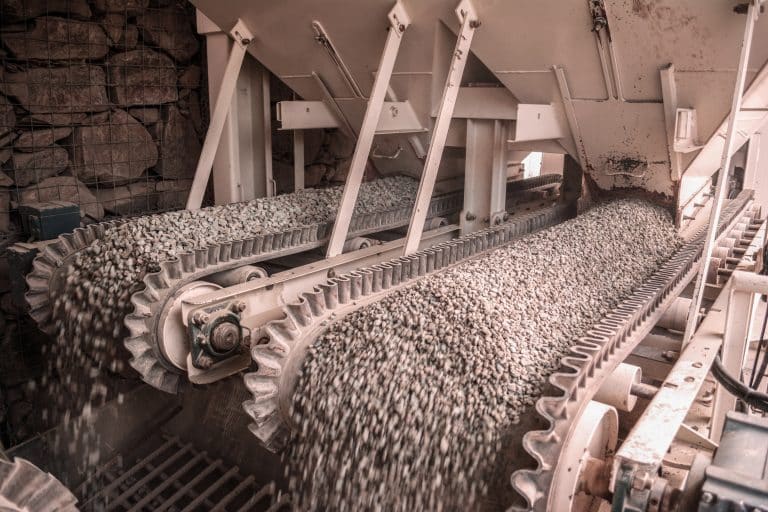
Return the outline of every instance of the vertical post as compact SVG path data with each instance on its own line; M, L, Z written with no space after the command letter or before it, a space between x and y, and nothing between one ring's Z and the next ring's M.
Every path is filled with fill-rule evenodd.
M681 176L681 154L674 150L675 128L678 104L678 98L675 79L675 69L672 63L669 66L660 70L660 77L664 110L666 134L671 168L671 175L672 181L679 181Z
M265 181L266 183L265 189L267 197L275 196L277 192L273 173L272 150L271 108L270 74L264 69L261 75L262 101L263 125L263 136Z
M466 138L466 151L464 177L464 195L463 206L460 216L460 226L462 235L477 231L486 227L491 211L490 201L492 194L492 176L495 162L494 145L494 128L495 120L467 119Z
M759 10L752 0L749 5L746 24L742 42L731 107L728 119L728 125L725 143L723 149L714 199L710 216L705 245L684 335L682 347L684 349L690 341L697 326L701 305L706 285L706 278L709 268L709 263L715 243L723 203L725 198L735 137L737 119L741 109L744 87L756 17Z
M759 183L758 179L760 168L761 138L761 132L755 132L750 138L748 143L745 169L744 184L744 188L755 189Z
M755 296L752 291L740 290L735 287L730 290L725 322L721 356L723 365L730 375L738 377L741 373L746 351L748 346L747 341L751 326L754 300ZM719 385L715 391L709 438L716 443L720 441L727 412L735 409L736 397Z
M475 10L469 0L462 0L456 10L457 15L461 23L461 27L453 53L449 70L445 83L419 187L414 208L412 214L404 248L404 255L408 255L418 250L426 219L427 212L442 156L464 70L474 33L479 24Z
M492 226L497 225L503 222L506 215L507 156L507 143L509 136L509 122L502 120L494 120L493 143L493 162L491 171L490 212L489 222Z
M295 129L293 132L293 146L294 168L294 190L299 190L304 188L304 173L305 169L304 152L304 130L300 129Z
M239 72L242 65L247 47L252 38L251 34L239 19L235 26L230 33L234 40L221 82L212 113L209 126L201 152L191 189L187 200L186 209L199 209L202 203L203 198L211 172L213 163L232 101Z
M388 15L390 26L371 94L368 100L366 109L351 162L349 171L326 254L328 258L336 256L342 253L362 180L378 123L403 34L410 23L407 13L399 0Z
M241 119L235 106L239 102L233 97L224 125L212 166L214 197L215 204L226 204L242 200L239 184L241 179L239 171L240 161L239 141L237 137L238 124L250 122L250 119ZM223 31L202 13L198 9L197 14L197 30L199 34L204 34L206 38L207 67L209 104L214 105L219 91L226 64L233 43L228 33Z

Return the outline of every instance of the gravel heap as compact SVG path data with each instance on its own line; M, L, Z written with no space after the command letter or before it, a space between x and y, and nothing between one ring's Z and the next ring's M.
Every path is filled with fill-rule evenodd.
M595 207L577 218L520 240L408 286L333 323L310 348L294 397L294 418L299 426L286 455L286 471L297 510L475 510L500 499L491 481L503 463L502 435L530 415L544 384L571 344L658 268L681 245L667 211L639 200L623 200ZM509 473L503 479L510 493Z

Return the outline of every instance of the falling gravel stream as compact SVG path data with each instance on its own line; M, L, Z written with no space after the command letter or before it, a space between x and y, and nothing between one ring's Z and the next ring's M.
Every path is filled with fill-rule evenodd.
M293 500L299 510L474 510L489 502L498 503L509 489L509 474L502 476L506 488L499 492L492 476L510 464L500 455L503 435L530 414L546 380L570 345L657 269L681 244L667 211L639 200L623 200L599 205L575 219L524 238L416 282L333 323L311 346L294 397L294 418L299 426L285 458Z
M129 355L122 342L127 333L124 317L133 310L131 295L141 288L141 281L148 272L158 271L160 263L182 252L216 243L331 221L335 217L343 187L305 189L294 193L190 211L186 210L134 218L106 230L104 236L76 255L67 271L63 287L56 295L53 307L53 318L57 330L56 341L49 349L50 367L40 386L52 397L50 410L43 412L43 416L65 421L83 439L83 446L94 447L92 452L83 453L83 467L92 466L98 458L98 444L86 427L90 411L114 397L115 378L103 378L111 373L137 378L126 363ZM418 185L417 181L407 177L390 177L362 184L355 209L356 215L412 207ZM82 415L78 423L68 421Z

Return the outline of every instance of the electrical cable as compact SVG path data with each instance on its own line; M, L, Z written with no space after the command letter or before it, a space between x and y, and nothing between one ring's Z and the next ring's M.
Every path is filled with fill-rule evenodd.
M712 366L712 372L717 381L730 393L754 408L764 412L768 412L768 394L758 391L747 386L739 380L730 375L723 364L719 354L715 359Z
M765 336L766 326L766 321L768 321L768 304L767 306L759 342L757 348L751 376L750 377L750 387L754 389L759 389L761 382L768 366L768 343ZM762 275L768 275L768 266L764 265L760 273ZM758 365L761 355L762 352L762 362ZM764 245L764 252L766 248ZM755 371L759 368L759 371Z
M764 317L760 336L750 377L749 387L754 388L758 387L760 382L756 383L758 363L762 352L767 341L765 337L766 329L768 322L768 307L766 307L766 311ZM768 355L768 351L765 352L764 359Z

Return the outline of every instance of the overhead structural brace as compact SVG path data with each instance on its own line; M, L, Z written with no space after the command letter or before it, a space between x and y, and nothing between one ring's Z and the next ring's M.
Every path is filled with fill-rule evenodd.
M701 305L706 285L706 279L712 254L716 241L721 212L729 180L731 157L734 151L734 142L736 134L736 125L742 106L744 88L751 49L755 23L760 9L759 5L762 0L752 0L749 5L734 88L731 108L728 119L728 125L724 147L722 152L715 194L710 216L702 259L690 308L683 340L683 349L689 343L697 327Z
M410 19L402 4L399 0L388 14L390 26L371 94L368 100L366 109L351 162L340 205L334 225L327 251L328 258L341 254L345 243L357 198L384 103L403 34L410 24Z
M191 210L200 208L211 173L214 160L217 151L234 93L237 81L243 62L247 48L252 39L252 34L240 19L229 33L234 41L225 69L221 84L214 106L189 195L187 200L186 209Z
M478 17L474 8L469 0L462 0L456 10L461 26L451 61L448 75L444 87L426 159L414 208L412 213L403 254L408 255L418 250L432 194L461 83L462 76L469 52L474 33L479 24Z

